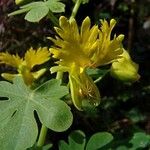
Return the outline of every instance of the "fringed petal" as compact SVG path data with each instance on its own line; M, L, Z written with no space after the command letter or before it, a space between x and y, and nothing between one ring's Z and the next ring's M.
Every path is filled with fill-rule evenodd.
M5 64L13 67L18 68L21 63L22 65L23 60L24 59L22 59L17 55L12 55L7 52L5 53L0 53L0 62L1 64Z
M101 30L99 32L99 41L98 48L93 55L92 58L91 58L94 63L93 64L95 67L105 65L111 63L116 60L116 59L120 57L120 56L123 52L122 40L124 39L124 35L119 35L117 38L115 35L113 40L109 39L111 38L111 34L112 30L114 27L116 23L116 22L113 18L110 22L110 24L105 20L101 20L101 25L102 23Z
M26 52L25 57L25 61L28 68L32 69L35 65L39 65L44 63L50 59L50 52L49 52L47 47L43 47L45 48L38 48L38 50L36 51L32 49L34 48L31 48Z

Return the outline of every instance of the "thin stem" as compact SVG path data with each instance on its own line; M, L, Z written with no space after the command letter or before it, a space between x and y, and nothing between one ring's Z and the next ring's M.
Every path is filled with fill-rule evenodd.
M56 79L60 79L62 83L63 73L64 72L58 71L56 77Z
M47 132L48 128L46 126L42 125L40 133L39 138L37 142L37 147L42 147L44 144Z
M59 26L59 22L57 18L58 17L54 17L56 16L49 10L48 16L55 26Z
M75 6L74 7L72 11L72 13L69 20L73 20L71 19L75 18L76 15L81 4L81 0L76 0Z
M99 82L102 78L102 76L100 77L95 80L94 79L94 83L95 83Z
M95 80L94 79L94 83L96 83L103 79L104 76L110 72L111 71L107 71L105 74L99 77Z
M56 79L61 79L62 81L63 73L60 71L58 71L56 77Z

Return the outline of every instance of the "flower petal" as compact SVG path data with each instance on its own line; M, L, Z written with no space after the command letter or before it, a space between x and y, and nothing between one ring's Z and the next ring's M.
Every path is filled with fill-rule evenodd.
M27 67L31 70L35 65L39 65L44 63L50 59L50 53L46 47L42 48L38 48L38 50L36 51L32 49L34 48L30 48L26 53L25 56L25 60Z
M23 59L22 59L17 55L12 55L7 52L5 53L0 53L0 64L4 63L5 64L13 67L18 68L20 64L21 65L23 63Z
M44 69L41 69L35 72L32 72L32 74L34 78L34 79L38 79L46 72L46 68L42 68Z
M70 27L72 31L72 35L71 39L72 37L74 41L77 41L77 44L80 40L80 36L79 33L78 26L75 19L72 19L70 25Z
M64 72L69 72L70 68L69 70L69 67L59 66L53 66L55 67L51 67L50 70L51 73L54 73L59 71Z
M66 17L62 16L59 18L59 24L62 29L65 30L67 29L68 31L70 29L70 25L69 21Z
M99 32L99 41L98 48L93 55L91 59L94 61L93 66L95 66L95 67L108 64L112 62L116 59L120 57L119 55L122 54L123 50L122 41L124 37L124 35L119 35L117 38L115 35L113 40L109 39L111 38L111 34L112 30L114 27L116 23L116 22L113 18L110 22L110 24L105 20L101 20L101 25L102 23L101 30Z
M86 17L83 21L81 26L81 30L80 34L81 33L82 42L83 44L86 40L87 42L87 38L89 37L89 34L90 30L91 22L89 17Z
M16 76L21 76L18 74L14 74L6 73L2 73L1 76L5 79L12 82L13 80Z

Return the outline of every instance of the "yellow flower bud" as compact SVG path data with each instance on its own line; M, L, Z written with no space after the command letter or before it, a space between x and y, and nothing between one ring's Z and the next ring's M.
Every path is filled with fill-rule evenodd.
M127 51L124 50L123 55L122 53L121 58L117 59L117 61L113 62L111 67L110 72L113 77L123 81L126 82L132 82L137 81L140 77L140 75L138 73L138 68L139 68L138 64L137 64L131 60L131 59Z

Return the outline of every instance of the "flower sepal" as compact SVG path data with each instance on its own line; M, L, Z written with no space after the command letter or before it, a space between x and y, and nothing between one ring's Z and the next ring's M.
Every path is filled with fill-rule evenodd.
M69 79L71 94L72 99L73 103L78 110L83 110L84 108L85 101L90 105L94 107L98 106L100 102L100 94L98 89L91 78L84 72L82 72L82 73L76 76L76 77L69 75Z
M4 79L9 81L12 82L15 77L18 76L22 76L18 74L3 73L1 75Z

